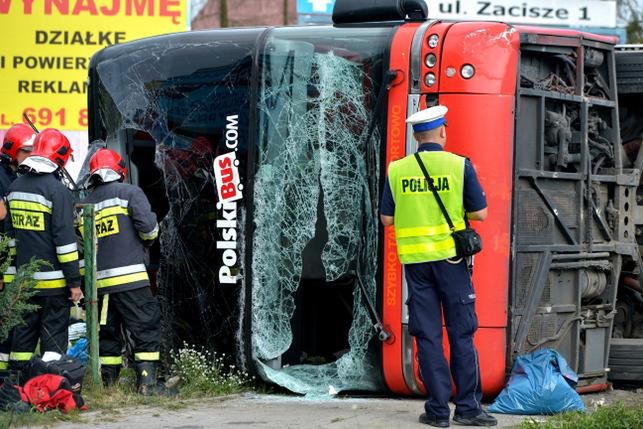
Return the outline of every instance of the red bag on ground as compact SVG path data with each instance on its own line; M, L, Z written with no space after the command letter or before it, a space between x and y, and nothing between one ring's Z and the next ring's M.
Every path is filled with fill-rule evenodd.
M26 382L24 386L18 388L23 401L29 403L41 412L57 409L64 413L67 413L76 408L83 410L88 410L81 396L72 392L70 382L64 377L51 374L44 374L33 378Z

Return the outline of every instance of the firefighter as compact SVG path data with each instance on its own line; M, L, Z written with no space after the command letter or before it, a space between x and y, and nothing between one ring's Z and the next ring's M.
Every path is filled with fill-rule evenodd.
M97 267L97 278L101 323L99 341L101 368L104 383L108 385L117 381L122 363L122 347L121 324L130 332L134 343L135 366L139 393L146 395L162 393L163 388L156 380L156 372L159 359L160 333L160 310L157 298L152 294L145 264L145 247L151 246L158 234L159 229L156 216L151 210L150 203L141 189L130 184L123 183L127 174L126 164L116 152L108 149L99 149L90 159L90 174L88 185L92 190L83 202L94 204L96 216L96 228L98 240Z
M24 124L16 124L11 127L4 136L2 147L0 149L0 197L4 198L8 193L9 186L16 177L15 172L17 165L21 163L30 153L36 134L31 127ZM11 345L11 335L6 340L0 343L0 373L8 370L10 349ZM5 229L3 220L6 216L6 207L4 200L0 200L0 233L5 234ZM0 280L0 291L1 293L5 285ZM5 260L1 256L0 260Z
M6 133L4 137L2 146L0 149L0 192L3 197L7 195L8 188L11 183L16 177L15 173L19 164L23 162L30 153L37 133L29 126L21 123L12 126ZM0 224L0 232L4 232L4 225Z
M21 174L10 186L7 197L8 209L7 234L14 240L10 245L10 252L15 252L15 262L4 274L4 283L12 282L17 267L28 263L33 259L45 262L34 275L36 294L28 302L38 305L39 309L24 316L24 324L14 328L10 357L10 369L22 370L34 353L39 339L41 353L51 352L65 354L68 343L68 329L71 302L78 302L81 298L78 249L73 224L73 201L71 193L60 181L59 170L63 168L72 154L71 144L62 133L54 129L45 129L36 136L31 154L19 165L18 170Z
M428 393L425 410L418 420L422 423L438 427L448 427L450 412L448 402L452 392L451 375L456 385L454 423L475 426L495 426L497 421L482 409L480 403L482 393L477 352L473 343L473 336L478 326L474 307L475 297L467 261L456 257L455 243L451 237L449 226L427 183L417 160L413 154L390 164L381 204L380 218L384 225L394 225L399 258L403 265L408 287L409 331L416 339L421 376ZM471 163L466 159L443 150L446 140L446 106L435 106L413 114L406 121L412 125L420 156L456 229L465 229L465 215L468 220L483 220L487 217L486 199ZM443 313L450 344L451 356L450 370L442 349L442 317Z

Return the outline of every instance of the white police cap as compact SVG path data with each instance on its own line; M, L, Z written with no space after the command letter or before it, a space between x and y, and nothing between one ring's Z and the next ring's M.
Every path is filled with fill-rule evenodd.
M445 116L448 111L447 107L440 105L428 108L415 113L406 119L406 123L411 124L415 132L419 132L431 130L442 126L445 122Z

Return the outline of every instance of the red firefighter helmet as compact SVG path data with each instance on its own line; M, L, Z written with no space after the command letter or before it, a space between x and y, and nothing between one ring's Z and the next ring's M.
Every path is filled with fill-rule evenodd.
M31 151L35 138L37 134L32 128L25 124L14 124L6 133L4 137L2 146L0 150L3 154L10 158L11 161L15 161L19 150Z
M128 171L125 162L118 153L112 150L104 148L101 148L91 157L89 165L90 169L90 176L99 175L103 182L113 181L115 177L106 170L116 173L120 179L125 179Z
M40 132L35 139L31 157L40 157L45 158L53 162L59 167L64 167L71 156L73 150L69 141L66 136L56 129L49 128Z

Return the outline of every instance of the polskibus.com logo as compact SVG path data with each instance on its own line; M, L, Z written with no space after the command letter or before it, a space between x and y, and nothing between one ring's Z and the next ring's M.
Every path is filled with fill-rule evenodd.
M243 187L240 180L239 167L239 161L236 157L238 142L238 115L227 116L226 133L226 147L232 151L218 156L214 160L213 166L218 197L217 209L221 212L217 218L217 228L221 238L217 242L216 248L222 251L222 262L218 270L219 283L226 284L235 284L239 278L238 269L236 267L238 259L237 239L238 235L237 206L237 201L243 197L242 193Z

